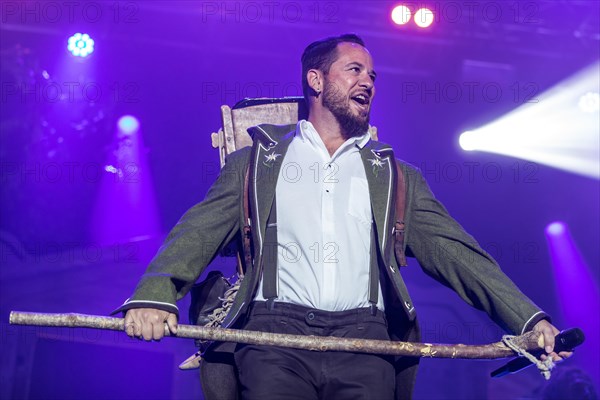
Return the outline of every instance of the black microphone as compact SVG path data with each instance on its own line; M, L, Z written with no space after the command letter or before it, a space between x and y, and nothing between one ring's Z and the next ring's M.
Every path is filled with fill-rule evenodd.
M558 353L562 351L570 351L575 347L583 343L585 339L584 333L578 328L572 328L560 332L555 338L554 352ZM510 361L505 365L492 372L490 375L495 378L501 377L519 371L533 364L525 357L518 357ZM543 349L531 353L537 357L544 353Z

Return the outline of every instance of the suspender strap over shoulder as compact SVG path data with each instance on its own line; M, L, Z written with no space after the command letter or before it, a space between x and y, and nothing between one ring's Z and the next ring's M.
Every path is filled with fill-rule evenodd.
M370 310L372 315L376 315L379 291L379 275L377 243L376 231L374 223L372 224L371 231L371 244L370 255L369 278L369 287L368 298Z

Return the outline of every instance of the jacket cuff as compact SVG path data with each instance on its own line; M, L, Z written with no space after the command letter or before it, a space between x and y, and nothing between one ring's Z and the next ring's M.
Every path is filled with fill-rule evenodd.
M525 323L521 331L521 335L533 329L533 327L540 321L544 319L549 321L547 322L551 322L551 318L549 315L542 311L538 311L538 312L532 315Z
M137 308L152 308L176 314L179 317L179 311L177 306L173 304L164 302L153 301L149 300L133 300L127 299L121 306L110 313L109 315L114 315L120 312L125 312L130 309Z

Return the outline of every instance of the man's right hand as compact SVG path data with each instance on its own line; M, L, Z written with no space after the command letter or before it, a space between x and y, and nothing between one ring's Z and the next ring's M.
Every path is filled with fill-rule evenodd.
M125 317L125 326L127 335L131 337L137 337L142 338L147 341L156 340L160 340L164 335L164 323L166 322L169 330L173 335L177 333L177 315L166 311L150 308L135 308L127 310Z

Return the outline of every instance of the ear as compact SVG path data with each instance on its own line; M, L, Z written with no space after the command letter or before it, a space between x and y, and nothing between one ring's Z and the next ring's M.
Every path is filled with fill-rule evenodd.
M314 69L310 69L307 73L307 81L309 86L312 90L318 94L322 92L323 88L323 83L322 85L323 79L322 73L320 70Z

